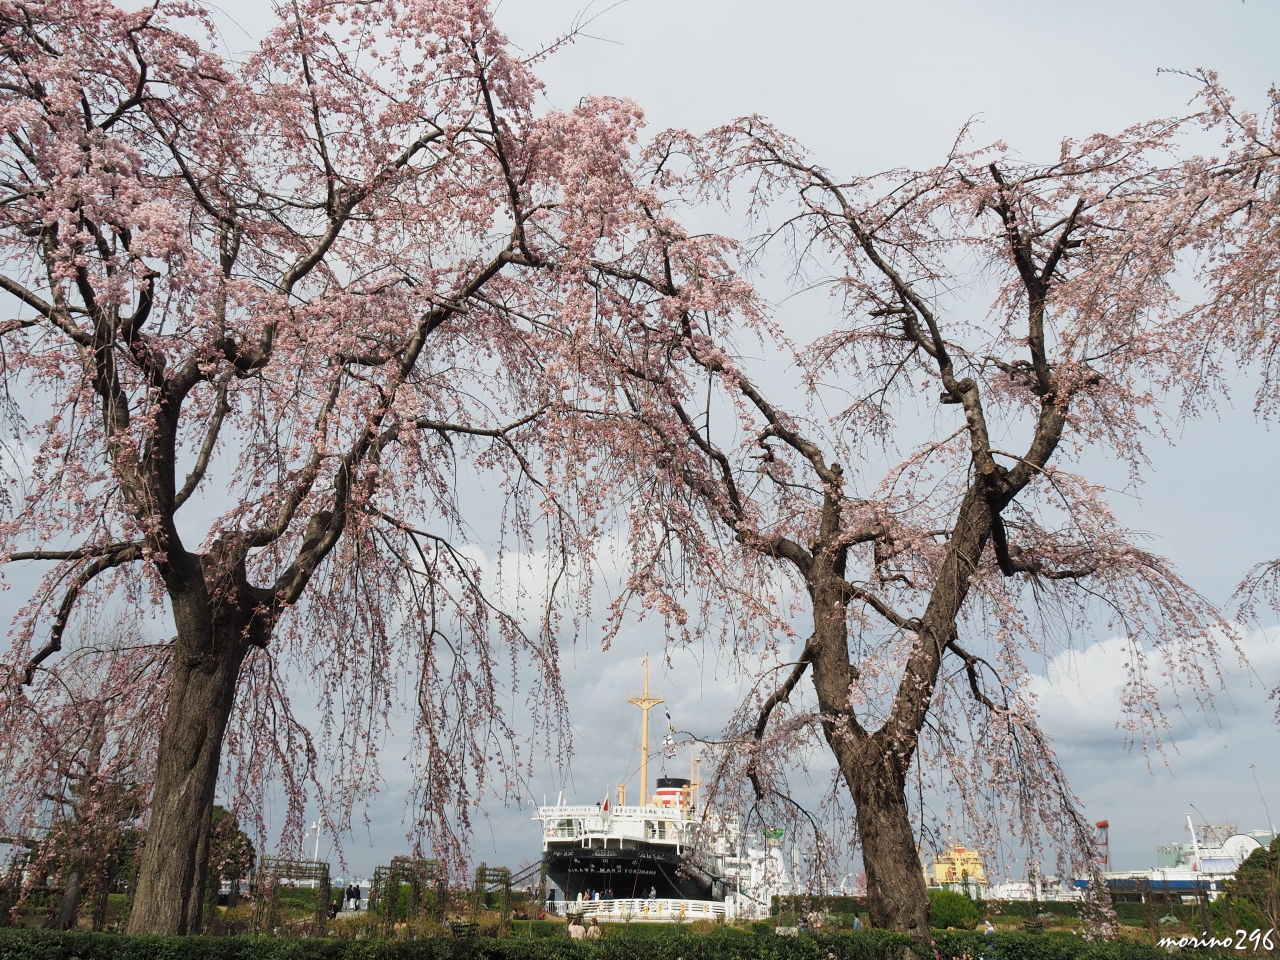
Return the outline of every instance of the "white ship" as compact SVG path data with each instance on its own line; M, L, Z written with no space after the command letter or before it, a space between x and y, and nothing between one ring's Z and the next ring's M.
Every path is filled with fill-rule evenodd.
M662 694L650 691L648 660L646 656L644 690L628 698L642 711L639 804L627 805L625 784L619 784L616 798L590 805L539 805L534 818L542 824L542 862L546 878L548 914L577 914L606 921L672 922L767 915L771 895L789 890L779 837L748 844L735 820L717 814L700 803L695 761L691 762L691 777L659 777L650 794L648 774L648 712L663 701Z
M1157 866L1153 869L1142 871L1104 872L1103 877L1113 895L1121 899L1145 899L1148 894L1161 898L1177 897L1185 901L1193 901L1203 897L1213 901L1220 896L1242 862L1255 850L1269 845L1274 835L1269 830L1241 833L1235 824L1203 824L1196 827L1189 813L1186 820L1191 842L1166 844L1157 848ZM1088 882L1078 878L1075 885L1082 888ZM1106 822L1099 822L1099 828L1104 829Z

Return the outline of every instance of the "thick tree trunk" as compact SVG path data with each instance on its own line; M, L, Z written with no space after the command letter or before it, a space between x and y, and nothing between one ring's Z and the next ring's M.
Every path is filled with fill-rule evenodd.
M184 935L198 933L202 926L211 816L225 730L234 701L239 672L247 649L242 618L225 609L211 615L202 588L195 597L174 597L173 607L178 627L172 683L160 739L150 820L129 927L130 934Z
M842 764L845 779L855 803L867 886L868 907L872 926L904 933L920 939L929 939L928 896L920 859L906 803L905 786L881 755L877 742L873 741L862 751L865 761Z
M866 875L869 911L873 925L927 941L929 936L927 891L906 802L905 775L915 751L915 730L906 741L891 739L886 730L873 734L860 727L849 705L850 688L859 681L849 659L846 604L835 576L810 577L810 588L814 603L814 635L809 646L815 688L824 718L823 730L854 802Z

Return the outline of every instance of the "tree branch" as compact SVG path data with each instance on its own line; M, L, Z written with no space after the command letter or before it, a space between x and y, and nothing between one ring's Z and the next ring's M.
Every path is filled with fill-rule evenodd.
M115 552L99 557L83 567L72 580L55 617L48 643L26 664L23 685L30 685L40 664L61 649L61 641L72 611L81 591L99 574L128 562L142 558L142 546L135 543L122 544Z
M228 401L228 382L225 376L218 385L214 409L195 465L191 473L187 475L183 486L175 496L173 510L177 510L183 506L198 487L206 472L226 414L230 409Z
M977 669L978 665L986 666L992 673L998 677L998 673L990 663L984 659L969 653L958 645L957 638L954 633L946 646L964 662L967 676L971 692L975 699L993 712L1003 712L1005 708L998 705L989 699L981 689Z
M753 738L758 745L763 739L771 714L778 705L789 701L789 696L810 665L809 644L813 638L809 637L799 659L794 665L790 674L784 682L763 704L759 718L753 731ZM764 798L766 791L760 781L754 759L747 772L758 800Z

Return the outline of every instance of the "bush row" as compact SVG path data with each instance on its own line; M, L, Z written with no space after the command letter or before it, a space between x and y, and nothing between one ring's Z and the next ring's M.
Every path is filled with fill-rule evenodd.
M1079 901L1008 901L975 899L971 901L981 918L1010 917L1030 917L1041 914L1070 918L1077 918L1080 907ZM804 910L807 902L811 908L839 915L867 915L868 908L865 898L861 897L783 897L774 896L772 904L774 917L779 915L779 905L788 917L793 910ZM1150 905L1158 917L1172 915L1181 920L1193 919L1201 908L1195 904L1157 902ZM1141 903L1115 903L1115 909L1119 918L1132 922L1145 922L1148 905ZM930 890L931 898L940 891Z
M816 896L790 895L784 896L774 895L771 900L771 914L778 915L780 910L789 913L795 910L818 910L839 914L865 914L868 909L867 897L855 896Z
M844 934L791 937L721 928L699 936L665 927L611 932L600 941L573 941L558 937L456 940L448 938L398 941L224 937L135 937L95 933L0 929L1 960L639 960L896 960L913 941L902 935L875 930ZM1167 954L1150 946L1123 941L1100 942L1069 935L998 934L989 941L979 933L938 933L924 960L1167 960Z

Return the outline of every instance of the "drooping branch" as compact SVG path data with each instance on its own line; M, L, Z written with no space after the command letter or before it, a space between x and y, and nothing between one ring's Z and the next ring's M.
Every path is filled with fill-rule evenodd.
M759 760L759 749L774 709L791 699L791 692L809 667L810 660L809 645L814 639L810 636L800 653L800 658L792 665L790 674L778 689L773 692L760 708L760 715L751 734L751 738L755 741L755 755L746 771L757 800L762 800L768 795L768 791L760 781Z
M759 717L753 732L753 736L756 741L762 741L772 712L778 705L788 702L791 693L810 665L809 651L808 647L811 637L802 650L800 657L795 663L791 672L782 685L775 690L762 706Z
M994 514L992 526L992 542L1001 572L1008 578L1019 573L1025 573L1051 580L1083 579L1097 572L1099 566L1095 563L1090 563L1078 568L1051 568L1038 558L1027 558L1016 544L1009 544L1005 522L1000 514Z
M498 274L510 261L513 236L506 247L472 275L450 299L423 315L399 362L396 380L389 388L384 388L379 404L344 455L334 473L333 508L314 515L309 523L309 529L322 520L317 536L305 539L294 560L277 579L271 590L278 608L296 602L319 564L334 548L346 527L353 480L365 464L370 453L378 447L379 429L396 404L398 385L405 383L416 366L430 336L455 314L463 311L468 300ZM254 539L271 542L283 535L297 509L311 489L318 474L319 447L312 453L316 467L290 495L274 526L258 533ZM374 477L368 476L365 483L373 484Z
M994 713L1006 710L1007 706L1003 707L995 703L983 692L977 670L978 666L984 666L998 677L997 673L990 663L983 658L970 653L960 646L954 633L945 646L963 661L970 689L974 699Z
M503 439L516 430L533 422L546 413L547 408L544 406L501 427L488 428L436 420L428 417L420 417L389 428L379 435L379 444L387 444L395 441L406 428L431 431L444 435L456 434Z
M24 670L24 685L30 685L39 666L48 658L61 650L62 638L74 607L83 589L95 578L108 570L142 558L143 554L141 545L134 543L121 544L110 553L96 557L77 571L65 593L54 620L47 643L27 663Z

